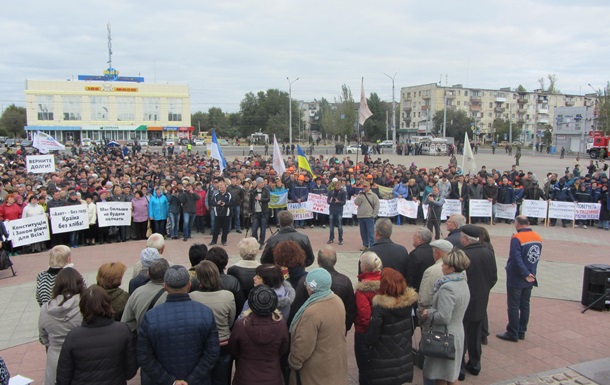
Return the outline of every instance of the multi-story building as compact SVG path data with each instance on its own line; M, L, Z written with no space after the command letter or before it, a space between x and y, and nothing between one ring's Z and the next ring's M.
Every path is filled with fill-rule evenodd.
M80 75L78 80L26 80L25 92L26 100L27 122L26 131L42 131L51 135L61 142L73 141L78 142L87 137L97 142L114 140L121 143L133 140L145 140L154 138L175 139L186 137L190 138L192 133L190 107L190 98L188 85L169 84L149 84L139 77L119 77L116 70L110 68L101 76Z
M589 99L586 106L582 107L557 107L555 110L555 123L553 133L554 139L554 143L558 149L564 148L568 151L584 153L586 150L586 143L590 132L595 130L595 113L592 100L593 101L594 95L591 95L593 99Z
M445 102L448 110L462 110L475 121L473 132L481 141L501 140L505 138L494 138L493 123L496 119L510 120L522 129L522 137L512 139L527 142L535 141L534 135L540 136L543 129L549 125L553 128L556 107L564 107L585 106L585 100L591 100L588 96L575 95L553 94L539 90L532 92L522 92L508 88L496 90L470 87L465 89L460 83L447 88L434 83L401 88L400 103L401 118L398 133L399 142L404 142L412 136L423 135L432 132L434 113L442 110Z

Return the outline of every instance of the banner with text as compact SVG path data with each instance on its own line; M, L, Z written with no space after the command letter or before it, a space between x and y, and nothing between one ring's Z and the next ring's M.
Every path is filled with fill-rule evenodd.
M580 202L576 204L575 211L575 220L598 220L600 215L601 205L600 203L586 203Z
M516 214L516 205L508 204L498 204L500 203L496 204L496 218L499 218L512 220L515 218Z
M293 218L296 222L296 220L301 220L312 219L313 217L313 212L309 211L305 206L306 202L301 202L303 203L288 203L287 206L288 211L289 211L293 214Z
M469 217L486 217L491 218L492 214L492 202L487 200L479 199L471 199L469 202Z
M521 213L526 216L532 218L545 218L546 220L548 206L548 202L541 200L523 200L521 208Z
M418 203L411 200L401 199L397 199L397 210L399 214L404 216L410 218L416 219L418 211Z
M73 206L69 206L50 208L51 229L53 234L63 233L81 230L89 228L87 211L85 205L77 205Z
M120 226L127 226L131 225L132 206L131 202L100 202L96 204L99 227Z
M445 202L442 209L441 216L441 220L445 220L451 216L453 214L462 214L462 207L461 202L457 199L445 199Z
M324 214L329 215L329 205L327 202L327 196L309 193L307 202L304 202L307 209L312 212Z
M357 211L357 207L354 203L355 198L350 199L352 200L347 200L346 203L343 208L343 213L342 217L345 218L352 218L354 212Z
M574 219L575 210L575 206L574 202L549 201L548 218L553 218L570 220Z
M50 240L50 235L48 221L46 215L37 216L10 221L5 223L6 230L9 234L9 238L12 242L13 247L17 247Z
M380 202L380 206L378 216L381 217L393 217L398 215L397 206L397 198L389 200L385 200L383 199L378 202Z
M30 155L26 156L26 168L28 173L47 173L56 171L55 164L55 159L53 154L46 155Z

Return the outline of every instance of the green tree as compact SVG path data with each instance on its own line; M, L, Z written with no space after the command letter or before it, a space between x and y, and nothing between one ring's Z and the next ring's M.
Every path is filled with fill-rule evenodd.
M510 122L507 120L498 118L494 120L492 127L492 132L495 131L495 135L497 135L498 141L503 141L506 136L507 140L510 138L509 130L510 132ZM518 124L513 121L512 128L512 137L513 141L518 140L520 137L522 131ZM495 140L496 138L494 135L493 139Z
M382 102L376 93L371 93L370 98L367 99L367 103L369 108L373 114L372 116L368 118L363 127L364 128L365 136L369 141L374 142L377 140L386 140L386 129L389 124L386 119L386 112L391 109L391 103L389 109L386 103Z
M208 118L206 113L199 111L198 111L193 114L191 114L191 123L192 125L195 129L194 134L197 135L201 132L203 132L207 131L206 122L208 122Z
M468 131L470 136L472 132L471 129L474 119L468 116L466 112L461 110L447 110L446 123L446 137L453 137L456 142L461 142L464 140L465 132ZM444 111L440 110L433 115L433 132L435 135L442 136L443 132L443 127Z
M520 85L516 88L516 92L521 93L526 93L527 91L525 87L523 85L519 84Z
M240 105L240 131L243 136L248 136L253 133L261 131L270 135L276 134L278 140L287 140L289 137L289 97L288 93L275 89L270 89L265 92L259 91L256 96L251 92L246 94ZM292 116L293 140L297 135L299 124L300 114L297 101L290 101L292 108Z
M346 135L350 138L355 132L357 117L357 110L355 106L351 91L347 85L343 84L341 96L336 100L337 104L337 113L336 118L338 117L337 123L338 127L338 135Z
M24 107L18 107L13 104L7 107L0 118L0 127L6 131L8 135L13 137L20 138L25 136L25 126L27 125L26 110Z
M603 131L604 135L610 135L610 82L608 82L605 88L597 92L597 97L595 107L595 113L597 121L595 126L597 130Z

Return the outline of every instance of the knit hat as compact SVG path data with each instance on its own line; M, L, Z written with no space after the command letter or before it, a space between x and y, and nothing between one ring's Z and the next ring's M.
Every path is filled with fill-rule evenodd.
M330 273L326 270L322 268L316 268L307 274L305 282L305 285L311 289L313 293L321 292L330 290L332 279Z
M253 312L258 315L263 317L271 315L277 307L278 303L278 299L277 295L274 290L264 285L259 285L250 291L248 298L248 303Z
M177 289L185 287L190 281L190 276L188 270L183 266L179 265L169 266L164 276L164 281L166 285L172 288Z
M157 249L148 247L142 250L140 256L141 263L143 268L147 268L151 266L153 262L161 257Z

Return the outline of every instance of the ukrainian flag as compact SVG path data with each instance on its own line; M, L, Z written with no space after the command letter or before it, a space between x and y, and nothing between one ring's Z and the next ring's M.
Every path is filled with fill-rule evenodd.
M305 155L300 146L301 145L297 145L298 154L297 158L298 162L298 167L307 171L313 176L314 176L314 174L311 168Z

